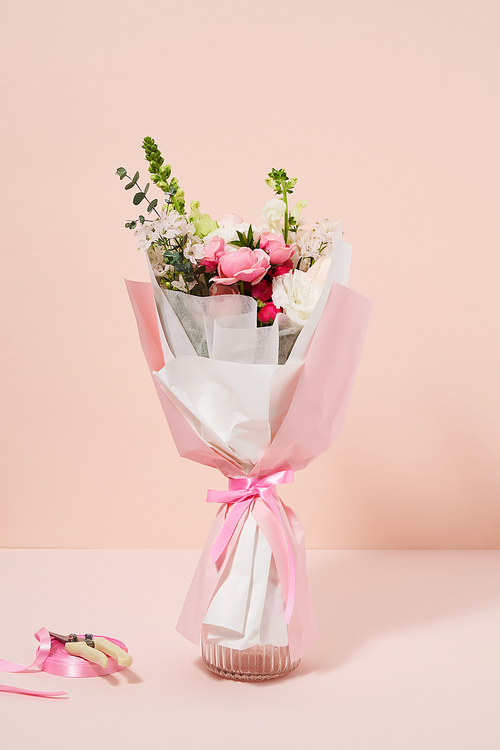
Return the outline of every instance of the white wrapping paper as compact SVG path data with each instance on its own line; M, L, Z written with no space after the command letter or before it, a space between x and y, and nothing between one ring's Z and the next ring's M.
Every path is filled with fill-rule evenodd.
M162 290L150 272L162 334L162 344L166 365L155 376L168 396L202 439L221 454L229 458L247 476L266 450L285 417L310 343L333 283L348 285L351 251L351 246L342 241L340 228L332 252L332 261L322 295L305 326L299 331L281 314L271 327L256 328L257 305L253 298L240 295L226 295L203 298ZM283 598L270 548L250 513L245 523L231 560L212 600L204 620L206 637L219 641L221 645L241 650L259 644L283 646L288 643ZM198 357L197 367L192 366L193 356Z

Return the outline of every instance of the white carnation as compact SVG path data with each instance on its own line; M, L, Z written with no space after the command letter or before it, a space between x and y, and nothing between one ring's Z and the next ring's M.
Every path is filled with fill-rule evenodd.
M322 289L319 285L310 281L306 273L299 270L295 270L287 274L281 275L275 278L273 282L273 292L272 299L276 307L281 307L292 322L300 326L304 325L310 316L321 294Z

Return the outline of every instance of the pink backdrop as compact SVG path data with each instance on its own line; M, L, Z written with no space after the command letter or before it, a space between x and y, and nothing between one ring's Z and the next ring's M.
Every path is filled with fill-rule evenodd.
M447 2L390 0L338 2L285 0L167 2L20 0L1 4L3 105L2 231L2 489L0 497L0 545L7 547L201 547L215 510L204 503L206 487L224 488L224 480L213 471L178 458L143 358L122 277L146 280L145 262L123 223L135 215L130 196L113 174L118 166L146 171L140 144L145 134L156 138L190 199L197 198L214 217L233 210L258 223L262 205L272 196L263 181L271 167L284 167L299 179L295 196L308 199L307 217L343 219L346 240L353 245L352 287L376 302L344 435L336 446L280 491L301 517L310 548L395 548L498 547L500 543L500 410L498 164L498 5L491 0Z

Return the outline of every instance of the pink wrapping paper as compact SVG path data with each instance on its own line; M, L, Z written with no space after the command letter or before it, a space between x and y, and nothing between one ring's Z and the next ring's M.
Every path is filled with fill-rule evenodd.
M281 471L302 469L332 445L342 432L372 309L372 302L341 284L334 283L303 363L300 368L287 414L262 457L251 471L250 476L264 476ZM236 543L243 524L250 510L243 514L225 552L215 566L208 555L223 525L226 515L223 506L219 511L202 554L177 625L178 631L194 643L199 643L203 619ZM307 578L303 529L294 512L279 501L280 514L288 535L295 563L296 581L295 604L288 628L290 658L295 662L317 638L317 630ZM153 378L170 429L180 455L217 469L229 478L243 476L239 466L207 444L194 430L179 411L174 397L164 393L157 379ZM142 347L151 371L158 372L165 365L153 293L149 283L126 281L137 322ZM288 556L282 527L265 502L256 502L251 511L272 550L285 600L287 596Z

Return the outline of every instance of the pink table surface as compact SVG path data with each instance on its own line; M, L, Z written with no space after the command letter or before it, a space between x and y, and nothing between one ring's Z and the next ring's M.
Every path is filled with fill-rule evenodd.
M197 648L173 630L200 552L177 550L0 550L0 658L26 663L33 659L36 644L33 634L42 625L60 632L92 630L122 639L134 657L133 667L113 676L90 679L65 679L42 673L0 675L0 682L42 690L66 690L71 698L62 701L0 693L0 739L4 750L42 749L100 750L186 748L305 748L347 750L498 750L500 743L500 551L308 551L308 560L312 591L319 620L320 639L291 676L263 684L232 683L212 675L202 665Z

